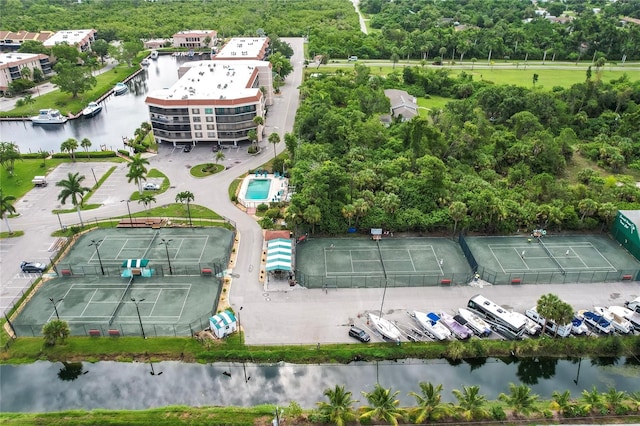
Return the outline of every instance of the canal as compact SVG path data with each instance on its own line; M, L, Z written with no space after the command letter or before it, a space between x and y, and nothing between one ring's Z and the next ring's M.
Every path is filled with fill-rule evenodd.
M471 385L478 385L482 394L494 400L500 392L508 392L509 383L526 384L543 398L549 399L554 391L570 390L574 397L579 397L582 390L595 386L603 393L611 386L619 390L636 391L640 382L640 363L636 360L622 358L561 360L546 358L524 359L511 358L507 359L483 358L467 362L448 362L444 360L406 360L378 362L355 362L348 365L298 365L281 363L270 365L229 363L189 364L179 362L137 363L98 362L94 363L61 363L39 362L27 365L0 365L1 412L45 412L75 409L142 409L172 405L203 406L208 405L249 407L260 404L274 404L285 406L294 400L306 409L315 407L316 402L324 400L323 390L343 384L359 402L355 406L367 404L361 391L371 391L377 382L397 392L402 406L414 406L416 401L407 392L420 392L418 382L425 381L443 385L443 400L453 402L452 390Z
M95 117L88 119L79 118L57 126L35 126L29 121L0 121L0 132L3 141L16 143L22 153L36 152L40 150L60 152L60 145L69 138L73 138L79 141L87 137L92 143L92 150L108 149L115 150L124 148L123 137L133 138L135 130L145 121L149 121L148 109L144 102L148 92L173 85L178 79L178 68L180 63L188 59L168 55L159 57L156 61L150 61L148 68L127 83L129 89L124 95L118 96L111 95L102 102L103 110ZM87 103L92 100L87 98Z

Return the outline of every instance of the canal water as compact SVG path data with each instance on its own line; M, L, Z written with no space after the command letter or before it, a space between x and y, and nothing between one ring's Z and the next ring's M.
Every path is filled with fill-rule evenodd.
M60 152L60 144L71 137L79 142L86 137L92 142L91 150L99 150L103 147L109 150L124 149L123 137L133 138L135 130L145 121L149 121L148 109L144 102L148 92L173 85L178 79L177 69L180 63L188 59L168 55L159 57L156 61L151 61L147 69L127 83L129 90L123 95L117 96L111 95L102 102L103 110L95 117L88 119L79 118L74 120L69 120L65 125L45 126L35 126L29 121L0 121L0 134L3 141L17 143L21 153L38 152L39 150ZM87 103L94 99L86 99ZM50 107L55 108L55 104Z
M293 400L308 409L316 406L316 402L325 400L323 390L343 384L358 402L356 406L368 403L360 392L371 391L376 383L396 391L403 406L415 406L415 399L407 395L409 391L420 392L418 382L425 381L443 385L443 401L455 402L451 390L477 384L482 394L494 400L500 392L508 392L509 383L526 384L543 398L549 399L554 391L570 390L574 397L579 397L582 390L595 386L603 393L611 386L619 390L636 391L640 382L640 364L637 360L621 358L564 360L540 358L530 359L501 359L489 358L457 363L442 360L408 360L377 362L355 362L348 365L298 365L282 363L267 365L230 363L188 364L179 362L135 363L100 362L96 363L61 363L39 362L27 365L0 365L0 412L45 412L75 409L142 409L172 405L203 406L208 405L249 407L261 404L274 404L286 406Z

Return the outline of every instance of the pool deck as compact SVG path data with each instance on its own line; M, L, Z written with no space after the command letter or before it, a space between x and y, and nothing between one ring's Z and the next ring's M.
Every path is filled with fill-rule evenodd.
M259 173L257 174L251 174L243 179L238 194L238 200L245 208L255 208L260 204L283 201L287 200L288 190L288 178L271 174ZM264 199L247 199L246 195L249 182L254 179L266 179L271 181L269 190L268 197Z

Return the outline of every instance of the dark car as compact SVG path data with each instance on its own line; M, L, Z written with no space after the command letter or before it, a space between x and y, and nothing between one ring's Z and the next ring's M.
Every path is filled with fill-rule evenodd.
M370 340L370 336L363 330L357 327L353 326L351 326L349 330L349 336L353 337L357 339L362 342L369 342Z
M189 145L185 145L183 149L183 152L190 152L192 149L192 145L188 144Z
M41 263L33 262L29 262L23 261L20 266L20 267L23 272L30 273L42 273L46 270L46 265Z
M214 152L218 152L220 148L220 146L216 144L217 145L213 145L212 147L212 151Z

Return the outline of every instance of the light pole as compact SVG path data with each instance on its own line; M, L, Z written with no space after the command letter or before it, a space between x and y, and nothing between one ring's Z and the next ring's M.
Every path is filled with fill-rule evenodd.
M130 228L132 225L132 217L130 209L129 200L123 200L120 202L126 202L127 204L127 208L130 221Z
M58 213L56 213L58 218L61 230L64 231L64 227L61 221L60 214Z
M150 375L154 376L158 376L164 373L162 371L157 373L156 373L153 366L153 364L150 360L151 372L150 370Z
M241 306L238 311L238 330L240 335L241 345L243 342L243 333L242 333L240 317L240 312L243 308L243 306ZM246 378L246 373L245 376Z
M64 299L54 300L54 298L49 298L49 299L53 305L55 314L58 321L59 320L60 320L57 308L57 303L58 303Z
M172 240L171 239L167 240L166 240L163 238L162 238L160 243L158 244L165 246L166 254L169 267L170 275L172 275L172 268L170 260L170 258L168 250L169 245Z
M91 240L91 244L88 245L90 246L94 246L98 257L102 275L106 275L105 274L99 251L99 245L101 244L102 240Z
M145 300L144 298L142 299L136 300L135 298L131 298L131 301L135 304L141 330L143 338L144 339L146 339L146 337L141 319L139 308L139 303L143 302Z

